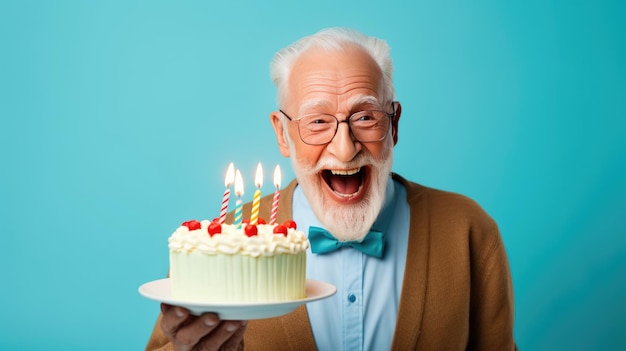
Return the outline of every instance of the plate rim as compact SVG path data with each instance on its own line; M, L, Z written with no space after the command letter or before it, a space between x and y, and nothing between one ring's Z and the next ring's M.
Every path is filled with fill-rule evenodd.
M337 290L335 286L327 282L313 279L306 279L305 284L305 291L308 292L312 289L319 291L314 295L305 297L301 299L282 301L239 303L216 303L172 298L169 292L159 295L147 289L163 289L162 285L169 284L171 278L163 278L147 282L139 286L138 290L139 294L146 298L159 302L182 307L188 309L194 314L198 314L206 312L214 312L220 315L228 314L232 314L243 309L249 309L251 318L252 319L268 318L288 313L297 307L304 304L327 298L334 295ZM274 307L280 309L278 310L259 314L259 311L268 311L268 307Z

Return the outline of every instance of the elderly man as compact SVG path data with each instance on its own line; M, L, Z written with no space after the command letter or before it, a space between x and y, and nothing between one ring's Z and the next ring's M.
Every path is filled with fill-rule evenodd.
M496 224L476 203L466 197L421 186L391 172L393 148L397 142L401 105L395 101L389 48L384 41L350 30L335 28L304 38L275 54L270 72L278 91L279 110L270 115L281 153L290 158L297 178L282 193L285 200L280 218L293 218L301 228L323 228L331 234L310 233L312 252L307 253L307 277L329 282L338 288L333 297L304 306L283 317L253 321L220 321L216 315L209 313L196 317L179 307L162 305L162 312L147 349L208 350L244 348L254 350L468 350L514 350L512 284L505 250ZM320 251L312 236L330 237L346 245L333 252ZM362 250L354 242L377 242L376 250ZM264 208L261 215L269 216L269 208Z

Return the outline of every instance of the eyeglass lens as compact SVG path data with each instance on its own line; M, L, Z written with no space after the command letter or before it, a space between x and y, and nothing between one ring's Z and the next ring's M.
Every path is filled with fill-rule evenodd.
M382 111L360 111L350 116L348 120L340 121L334 116L325 114L307 115L298 120L298 127L301 139L306 143L316 145L329 143L334 137L337 131L339 123L347 122L353 135L359 142L373 142L382 140L386 136L390 123L390 115Z

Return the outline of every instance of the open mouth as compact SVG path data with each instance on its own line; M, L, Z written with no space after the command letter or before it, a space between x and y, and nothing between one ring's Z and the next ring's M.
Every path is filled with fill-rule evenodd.
M356 195L362 187L365 176L365 170L361 167L359 168L344 170L322 170L322 177L333 192L342 197L351 197Z

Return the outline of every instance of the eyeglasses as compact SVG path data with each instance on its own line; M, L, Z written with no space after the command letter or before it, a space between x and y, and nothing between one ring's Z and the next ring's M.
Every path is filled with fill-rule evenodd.
M279 110L289 121L298 123L298 131L301 139L305 144L312 145L322 145L330 143L336 134L340 123L347 123L352 134L357 141L365 143L382 141L387 136L391 122L396 114L396 102L392 103L394 111L393 113L377 110L366 110L357 112L349 116L347 119L340 121L334 115L326 114L309 114L297 119L293 119L282 110Z

